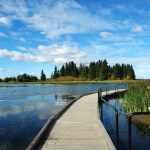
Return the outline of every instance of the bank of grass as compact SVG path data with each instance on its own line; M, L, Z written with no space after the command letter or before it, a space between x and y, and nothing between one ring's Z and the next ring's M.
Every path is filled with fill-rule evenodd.
M68 84L66 83L70 84L73 83L71 84L78 83L134 83L137 81L135 80L107 80L101 81L97 79L91 80L90 80L86 78L77 78L69 76L65 77L60 77L56 79L51 79L53 78L49 79L48 79L44 82L46 83L50 83L57 84L61 83Z
M124 103L126 112L130 113L133 112L145 112L149 111L150 101L150 83L149 81L141 80L136 83L132 84L133 85L129 87L127 92L125 93L124 98Z
M149 126L150 126L150 115L139 115L141 116L136 115L134 116L133 116L132 120L134 124L143 124Z
M75 84L80 83L78 84L83 83L83 84L86 83L84 84L89 83L93 83L91 84L96 83L128 83L130 84L135 83L138 81L136 80L107 80L101 81L97 79L91 80L90 80L86 78L76 78L71 76L67 76L65 77L60 77L55 79L51 78L46 80L47 81L43 81L39 80L35 82L7 82L10 84Z

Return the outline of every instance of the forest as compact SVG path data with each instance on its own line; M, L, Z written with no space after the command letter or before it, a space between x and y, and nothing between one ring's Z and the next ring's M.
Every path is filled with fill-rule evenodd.
M55 66L54 70L51 75L51 79L56 79L60 77L65 77L70 76L76 78L82 78L82 80L95 80L99 81L110 80L135 80L135 73L133 68L132 65L128 64L122 64L116 63L116 64L112 66L108 65L108 63L106 59L102 60L100 60L96 62L90 62L89 65L82 64L82 62L78 67L77 64L73 61L67 62L63 65L62 65L60 69L57 68L57 66ZM5 79L0 79L0 82L28 82L45 81L48 79L45 74L43 68L40 75L40 79L38 79L38 77L31 75L26 74L26 73L18 75L17 77L5 77Z
M73 61L67 63L60 68L60 70L55 66L54 70L52 73L51 78L57 79L56 78L67 76L70 76L78 78L83 78L91 80L95 80L96 79L101 81L110 79L113 80L123 80L121 79L130 80L135 80L135 73L133 68L132 65L128 64L120 64L116 63L116 64L112 66L108 65L108 63L106 59L104 60L100 60L96 62L90 62L90 64L88 65L80 64L79 68Z

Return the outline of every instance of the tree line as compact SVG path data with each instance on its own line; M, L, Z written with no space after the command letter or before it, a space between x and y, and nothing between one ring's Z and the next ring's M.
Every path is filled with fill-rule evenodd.
M43 70L42 68L40 79L38 79L38 77L34 75L30 75L25 73L21 74L20 73L17 77L13 76L15 77L5 77L4 79L0 79L0 82L35 82L39 80L44 81L46 80L46 75Z
M5 78L3 81L1 78L1 83L2 81L7 82L34 82L38 81L38 78L35 76L26 74L26 73L22 74L21 74L16 77L5 77Z
M54 79L61 77L71 76L77 78L83 78L86 80L101 80L99 81L111 79L112 80L116 79L119 80L126 79L130 80L130 79L134 80L135 78L135 73L133 68L132 65L128 64L122 64L116 63L116 64L112 66L108 65L108 63L106 59L104 60L100 60L96 62L90 62L90 64L89 65L85 65L81 63L78 67L75 62L71 61L62 65L60 69L57 68L57 66L55 66L54 70L51 75L51 78ZM45 74L43 69L42 69L40 77L40 79L38 79L38 77L33 75L29 75L25 73L23 74L21 74L16 77L5 77L5 79L0 79L0 82L35 82L39 80L44 81L47 79L46 74Z
M52 73L51 78L57 79L56 78L67 76L71 76L74 77L79 78L79 77L91 80L97 79L98 80L118 79L116 80L126 79L131 80L129 79L135 80L135 73L132 65L128 64L122 64L116 63L116 64L112 66L108 65L108 63L106 59L104 60L100 60L96 62L90 62L90 64L89 65L85 65L81 63L79 67L77 67L76 63L75 63L72 61L67 63L60 68L60 70L55 66L54 70Z

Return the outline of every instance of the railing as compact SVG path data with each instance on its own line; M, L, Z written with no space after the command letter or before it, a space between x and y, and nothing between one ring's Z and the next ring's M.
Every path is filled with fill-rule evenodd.
M119 89L127 89L127 84L117 84L119 85L115 85L107 87L101 87L98 91L98 97L100 97L100 94L103 92L105 92L105 94L109 94L110 91L115 90L113 91L118 92Z
M132 143L131 142L131 132L132 134L131 129L131 125L132 117L136 115L150 115L150 112L134 112L130 114L128 118L128 150L131 150Z
M114 92L119 92L119 89L124 89L125 91L127 87L126 84L121 84L119 85L107 87L103 87L98 90L98 100L100 108L100 118L103 124L103 105L101 104L106 103L104 104L108 105L115 110L115 121L116 137L116 149L119 150L119 129L118 118L118 114L121 113L127 116L128 120L128 150L131 150L132 146L131 135L132 137L131 132L132 134L131 127L132 121L132 117L136 115L150 115L150 112L140 112L126 113L119 110L114 106L107 102L102 95L102 93L103 91L103 94L108 95L106 94L110 94L110 90L114 90ZM125 88L120 88L120 87L124 87Z

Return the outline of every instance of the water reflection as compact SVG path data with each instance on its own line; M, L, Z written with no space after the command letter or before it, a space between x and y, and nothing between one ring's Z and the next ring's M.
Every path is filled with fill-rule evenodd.
M67 104L75 98L75 96L68 94L62 94L58 95L60 94L55 94L55 105L57 106L61 106Z

